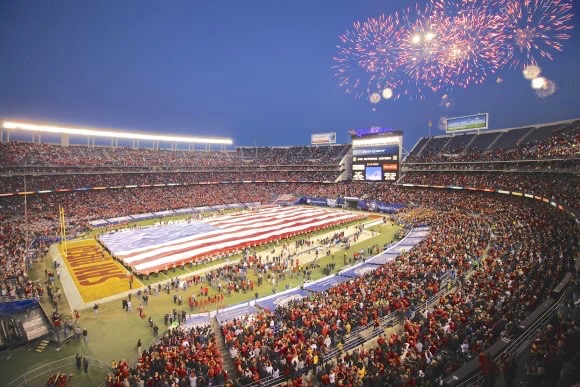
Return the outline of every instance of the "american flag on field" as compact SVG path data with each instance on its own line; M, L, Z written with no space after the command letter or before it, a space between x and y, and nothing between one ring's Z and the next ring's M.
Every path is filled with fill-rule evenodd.
M361 218L361 215L350 212L311 207L275 207L255 212L217 217L204 220L195 220L142 229L126 230L102 235L99 240L116 256L138 273L148 274L201 259L208 256L254 246L320 229Z

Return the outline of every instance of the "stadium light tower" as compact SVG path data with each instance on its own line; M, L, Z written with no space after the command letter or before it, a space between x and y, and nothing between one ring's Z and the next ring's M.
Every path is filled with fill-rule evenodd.
M4 121L2 124L3 129L29 131L35 133L46 133L59 134L64 136L69 135L75 135L87 137L104 137L118 139L128 139L152 141L172 142L175 143L204 144L233 145L232 138L210 137L180 136L151 134L108 129L98 129L78 127L68 127L49 125L43 125L30 123L10 121Z

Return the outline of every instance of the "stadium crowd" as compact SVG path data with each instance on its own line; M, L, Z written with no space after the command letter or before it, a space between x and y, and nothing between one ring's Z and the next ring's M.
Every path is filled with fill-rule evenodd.
M448 373L501 338L515 335L515 324L537 307L578 257L578 227L562 213L543 203L511 196L404 187L377 183L350 182L335 183L263 183L195 184L163 187L121 188L0 197L0 265L2 296L10 297L25 295L39 296L43 289L27 279L27 242L54 235L58 222L58 206L66 208L69 236L88 231L90 220L187 207L256 202L268 203L281 194L334 198L347 196L420 206L400 212L401 221L431 225L433 231L421 245L374 272L280 308L225 323L221 330L237 371L237 382L243 384L276 375L289 376L312 369L302 380L339 385L384 383L422 385ZM204 170L217 167L235 168L236 163L290 165L320 165L326 162L336 164L349 147L238 148L235 152L198 152L69 147L36 144L0 143L1 168L20 165L45 166L189 166ZM131 368L124 362L109 382L113 385L129 380L175 381L196 376L198 384L219 384L226 379L214 334L207 327L169 332L155 347L143 352L138 366ZM575 209L580 208L578 179L575 175L459 172L449 173L407 172L402 183L468 186L528 192L554 199ZM96 181L94 175L31 176L27 189L36 190L63 187L143 185L193 182L258 180L259 173L205 171L200 173L101 174ZM508 160L527 158L578 157L578 125L555 130L544 139L497 150L496 158ZM357 328L377 326L381 318L395 312L406 317L402 334L379 338L377 347L352 354L341 353L337 361L324 363L329 352L339 350ZM541 338L544 357L535 356L529 375L539 375L549 347L560 359L560 369L571 358L578 331L567 313L559 315L550 332ZM337 169L322 170L315 168L311 171L265 171L274 180L302 180L299 176L337 177ZM2 176L2 185L10 190L24 190L20 177ZM459 288L447 293L440 280L450 274ZM239 268L217 274L241 285L243 279L231 277ZM428 310L420 309L433 296L440 301ZM437 145L422 161L438 159ZM489 155L464 155L467 160L486 160ZM26 209L32 216L30 221L22 217ZM44 251L46 242L39 242L39 251ZM549 369L550 375L557 373L556 366ZM577 313L576 306L568 308Z
M131 166L184 167L194 167L201 169L225 167L236 168L242 165L314 165L337 164L347 151L349 147L345 145L323 146L265 147L239 147L234 151L217 151L197 150L193 151L160 149L156 150L144 148L139 149L104 147L89 147L81 145L76 145L64 147L57 145L16 142L0 143L0 167L12 166Z
M495 161L500 160L509 161L518 160L557 159L578 158L580 154L580 121L549 127L506 132L506 136L499 132L483 146L479 147L479 138L484 139L491 136L491 132L478 135L461 135L456 138L464 137L466 141L460 142L450 148L446 143L453 141L454 137L435 137L426 142L424 147L416 146L414 150L409 156L407 161L413 163L420 163L450 161L458 162L479 161ZM472 142L471 137L475 137Z
M543 173L521 173L513 172L509 173L487 172L420 172L412 171L405 174L399 184L417 184L437 186L449 186L472 187L482 189L494 189L514 191L541 196L576 209L580 209L580 198L579 193L580 177L575 174Z
M26 226L24 222L15 220L6 221L0 216L0 300L22 298L39 298L43 293L43 287L39 280L33 281L28 278L28 270L30 267L33 259L46 253L46 245L37 246L33 251L27 250L32 241L27 238Z
M141 352L135 366L131 367L127 361L121 360L112 364L116 374L107 376L106 385L112 387L131 385L164 386L219 386L224 385L228 378L227 372L224 370L222 357L216 343L216 338L209 325L204 326L183 326L168 330L155 344ZM142 343L138 343L139 350Z
M580 366L580 305L579 301L580 293L580 279L577 275L572 282L572 294L567 298L566 302L562 303L550 321L544 331L538 332L527 354L526 361L523 366L525 374L524 382L529 386L572 385L576 382Z
M280 170L273 170L259 171L252 170L241 172L227 172L223 171L209 172L183 172L117 173L113 174L91 173L80 173L72 175L52 174L42 175L20 176L0 177L1 193L32 192L50 190L62 190L85 189L95 187L116 187L135 186L146 187L154 185L193 185L197 183L207 183L258 182L274 181L291 182L316 182L325 181L334 182L341 172L337 170L302 170L298 171Z
M357 364L351 358L329 370L345 378L338 384L359 383L372 386L378 380L396 385L400 384L421 385L447 374L461 365L461 360L473 357L500 339L514 337L516 323L524 318L542 302L577 257L577 235L572 224L538 203L527 206L514 206L514 200L485 197L463 208L474 215L450 210L453 206L464 207L463 195L445 195L445 198L427 199L433 204L442 204L441 211L446 211L432 221L433 233L417 248L399 257L395 263L380 267L376 271L274 311L262 311L255 316L228 322L223 327L225 342L229 348L243 385L272 375L288 376L318 366L330 348L340 348L346 336L355 328L373 326L384 315L396 311L407 314L403 335L386 339L374 350L364 354L360 367L354 372L345 374L343 364ZM419 313L419 309L429 297L438 294L441 274L451 271L460 284L459 291L440 295L439 304L432 309ZM318 368L316 378L323 383L326 368Z

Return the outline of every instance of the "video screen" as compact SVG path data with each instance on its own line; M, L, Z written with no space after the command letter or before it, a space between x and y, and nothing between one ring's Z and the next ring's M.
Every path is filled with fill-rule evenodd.
M367 166L365 172L365 180L372 181L381 181L382 179L382 168L379 166Z
M399 178L402 138L402 134L394 135L375 134L357 138L353 137L352 158L352 180L361 181L375 181L394 182Z

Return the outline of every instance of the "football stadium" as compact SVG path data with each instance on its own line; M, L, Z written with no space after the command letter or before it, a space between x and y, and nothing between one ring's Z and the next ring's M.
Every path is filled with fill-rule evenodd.
M41 28L47 16L68 22L89 11L68 6L34 10L15 4L4 7L15 21L0 23L12 27L18 19L35 25L29 38L40 42L44 30L48 46L64 38L75 66L62 77L83 83L87 93L56 95L42 104L32 88L21 94L13 85L37 74L15 75L28 58L14 31L7 40L16 58L5 79L9 92L0 97L0 205L0 386L255 386L580 386L580 113L572 86L571 107L555 108L558 53L564 49L575 21L571 1L499 1L488 2L435 1L399 10L337 4L340 23L359 17L346 32L336 35L330 24L316 25L316 31L333 30L334 56L324 69L339 81L330 100L345 97L324 130L307 128L319 113L291 104L291 96L257 91L264 110L250 112L268 122L260 131L218 130L218 122L243 119L255 96L243 90L235 103L216 114L211 96L183 114L200 129L179 130L178 109L160 102L139 107L143 121L129 117L147 87L164 96L167 79L180 75L179 64L171 63L172 72L154 80L157 69L147 55L117 78L99 77L108 88L144 71L152 82L137 91L116 89L98 104L88 103L99 95L91 80L76 76L92 66L82 60L84 43L94 42L96 31L133 36L116 51L103 42L94 48L122 68L142 38L151 57L176 47L155 46L137 16L158 20L155 34L181 36L179 12L202 23L204 13L238 24L231 12L265 21L230 2L225 16L211 5L174 4L167 9L117 9L132 16L121 24L100 4L89 14L109 23L94 30L87 13L86 25L50 32ZM219 73L206 69L199 75L183 75L174 87L197 89L184 83L189 76L221 84ZM498 99L523 79L522 105ZM258 56L258 49L241 41L241 36L263 39L244 23L236 44ZM209 54L223 35L208 21L208 47L195 40ZM278 117L268 102L287 98ZM396 118L427 120L421 130ZM291 24L308 30L306 11ZM143 129L123 129L123 122L143 122ZM268 52L274 65L279 44L271 42ZM264 14L277 15L275 10L262 3ZM35 84L40 96L51 85ZM294 117L302 115L309 124L300 126ZM317 71L311 62L300 71ZM361 115L350 116L352 104ZM297 9L285 4L284 14ZM119 106L103 103L109 97Z

